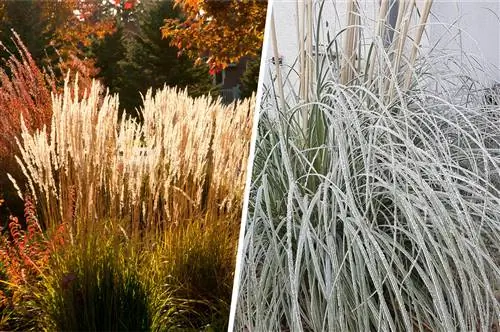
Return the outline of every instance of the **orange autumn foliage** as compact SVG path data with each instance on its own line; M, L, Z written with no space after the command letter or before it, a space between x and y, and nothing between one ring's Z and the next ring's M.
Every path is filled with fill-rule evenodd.
M80 75L88 79L86 86L90 86L90 80L97 75L99 71L96 67L94 59L88 58L86 54L95 40L101 40L108 34L114 33L116 29L115 17L109 13L108 8L104 6L102 2L96 1L68 0L61 2L49 2L46 6L51 9L53 14L57 15L62 12L66 19L57 25L53 39L51 42L57 51L62 61L59 65L60 67L60 72L65 73L69 70L76 72L80 72ZM107 4L108 7L113 5Z
M37 38L42 41L45 45L38 43L36 53L37 63L42 64L40 57L44 51L50 53L56 52L56 55L46 55L49 59L44 59L43 65L54 65L60 61L65 62L75 56L83 60L88 57L90 46L96 41L103 39L106 35L114 32L116 28L116 5L108 2L77 0L51 1L32 1L22 2L18 5L8 2L1 2L0 7L0 20L3 24L3 38L9 38L6 34L11 29L18 30L24 40L33 42ZM30 42L26 45L31 46Z
M166 19L165 24L162 28L162 34L164 38L170 38L172 46L176 46L181 53L185 53L201 62L205 57L212 73L222 70L229 64L238 62L243 56L259 56L263 41L267 5L267 1L251 0L230 0L226 1L214 0L175 0L176 4L182 11L185 17L181 19Z
M60 50L71 52L82 48L89 47L92 43L92 39L102 39L107 34L113 33L116 29L115 24L115 20L113 16L106 13L101 2L95 1L67 0L60 4L56 3L56 6L64 6L61 10L71 11L72 14L68 15L68 19L56 29L56 34L54 39L61 43L62 47Z

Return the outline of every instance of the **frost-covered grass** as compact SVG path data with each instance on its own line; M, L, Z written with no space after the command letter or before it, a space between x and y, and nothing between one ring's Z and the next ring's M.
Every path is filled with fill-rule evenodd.
M254 331L490 331L500 318L500 306L495 294L500 287L500 107L485 103L486 76L473 77L474 70L438 49L423 54L419 46L432 2L426 0L417 8L413 2L401 2L393 40L389 45L384 41L388 1L382 1L373 37L363 39L366 28L355 1L348 1L348 23L341 32L331 31L324 57L313 55L312 45L318 42L323 28L322 4L306 1L298 4L299 19L309 22L301 32L299 55L294 71L300 79L297 90L288 91L287 74L279 65L269 69L272 77L262 102L243 252L242 269L236 315L236 329Z

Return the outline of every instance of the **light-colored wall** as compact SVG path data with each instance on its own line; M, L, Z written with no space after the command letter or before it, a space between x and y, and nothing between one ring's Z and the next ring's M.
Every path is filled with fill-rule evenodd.
M500 0L480 0L476 1L466 0L443 0L435 2L431 18L430 29L431 42L434 43L444 36L447 36L447 48L458 50L461 49L480 61L482 65L487 65L493 74L500 83ZM450 37L453 36L452 41Z
M500 0L492 0L466 1L462 0L435 0L433 7L429 26L427 30L429 39L424 41L424 46L431 46L439 41L442 47L454 49L461 49L471 54L484 66L488 64L491 78L500 82ZM283 56L284 67L292 66L297 56L298 45L297 36L297 5L295 0L273 0L271 4L276 24L276 31L278 42L279 54ZM345 25L346 19L344 14L347 1L340 1L326 0L324 12L328 17L330 31L338 29L340 25ZM379 2L378 0L360 1L363 12L374 19ZM267 44L269 59L273 54L271 43ZM337 8L337 12L332 8L335 1ZM373 24L370 19L363 23ZM421 4L424 0L417 0L417 4ZM443 35L446 35L446 41L443 40ZM450 34L450 25L452 26Z

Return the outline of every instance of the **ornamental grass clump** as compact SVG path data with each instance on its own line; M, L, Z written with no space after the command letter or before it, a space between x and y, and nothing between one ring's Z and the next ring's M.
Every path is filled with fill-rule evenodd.
M424 50L421 45L433 1L399 3L395 25L388 25L389 1L381 1L375 21L370 21L357 1L346 1L347 24L336 31L330 29L325 17L327 2L298 1L299 53L296 67L287 72L278 63L270 69L271 81L262 101L242 259L235 324L237 330L264 331L490 331L499 325L500 305L495 295L500 288L500 123L496 115L500 110L497 105L486 103L483 94L487 85L487 72L476 78L468 62L459 63L457 58L436 49ZM276 59L279 41L275 35L272 41ZM298 82L291 82L293 73L298 73ZM276 33L272 21L271 36ZM323 45L323 52L316 51Z
M218 331L227 330L234 270L239 224L232 220L224 219L215 220L208 218L170 229L161 246L157 248L144 265L148 267L144 270L151 280L154 308L153 325L156 329L169 331L181 328L188 328L193 331Z
M63 250L53 254L50 261L51 272L43 278L41 288L33 290L36 296L31 305L39 314L33 321L38 329L55 330L99 329L114 330L150 330L225 328L227 321L242 199L254 101L253 97L227 106L210 97L191 98L183 91L168 87L145 94L140 123L119 114L118 97L108 95L98 83L94 82L89 90L82 92L77 82L70 84L67 80L62 94L53 96L51 126L31 133L24 126L19 144L20 154L17 158L37 207L41 226L49 235L61 225L65 225L67 252ZM109 316L100 315L109 305Z
M72 243L67 242L50 251L50 258L43 267L43 274L38 274L37 282L16 284L11 277L12 286L26 294L20 304L12 309L12 315L2 327L19 326L25 330L42 331L113 330L152 331L190 330L194 331L215 329L219 330L226 329L231 291L238 224L231 220L224 219L216 220L208 218L170 227L160 240L146 235L142 239L129 237L124 231L125 225L109 220L94 226L94 232L73 236ZM10 293L5 293L7 299L14 298Z
M52 254L50 265L50 272L46 273L40 288L35 291L30 305L37 314L31 319L36 331L55 331L150 331L152 322L152 311L148 281L140 276L140 255L132 249L130 243L113 235L113 230L109 227L102 228L100 233L85 236L85 241L78 241Z

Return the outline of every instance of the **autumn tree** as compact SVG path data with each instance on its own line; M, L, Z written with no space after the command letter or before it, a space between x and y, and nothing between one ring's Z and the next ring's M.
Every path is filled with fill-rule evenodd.
M92 47L97 41L114 32L116 28L116 22L118 18L125 17L136 7L136 0L94 1L75 0L51 1L23 0L25 1L1 1L0 6L0 39L7 49L14 49L11 39L13 29L17 32L38 65L52 68L60 78L64 77L67 70L78 71L85 77L92 78L98 73L93 56ZM4 54L2 58L8 58L11 54Z
M229 0L225 1L215 0L175 0L176 5L185 13L182 18L169 18L165 20L165 24L162 29L163 36L171 39L171 44L177 47L180 53L186 53L190 56L196 58L198 63L206 61L210 67L212 73L218 72L229 64L238 62L243 56L256 57L260 56L263 40L267 4L266 0Z

